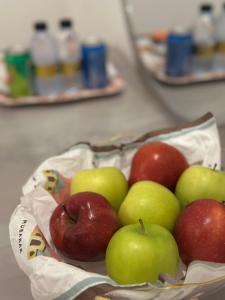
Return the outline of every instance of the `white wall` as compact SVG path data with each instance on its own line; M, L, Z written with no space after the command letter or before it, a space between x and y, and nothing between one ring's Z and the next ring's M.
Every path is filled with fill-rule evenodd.
M120 0L0 0L0 49L18 43L27 44L31 35L33 22L39 19L48 21L53 31L55 32L58 20L62 17L67 16L74 18L76 26L82 37L89 35L96 35L122 50L132 61L132 52L129 45L129 41L124 23L123 14L121 10L121 4ZM178 24L189 25L196 16L198 4L203 0L130 0L134 5L135 8L133 17L135 26L137 32L152 31L159 28L167 28ZM217 11L221 5L222 0L211 0L216 7Z
M26 45L28 44L32 31L32 24L37 20L47 20L51 29L55 34L57 27L57 23L60 18L69 16L74 19L77 29L80 33L82 38L88 35L97 35L110 44L118 46L122 50L131 58L131 51L128 45L129 42L127 37L123 19L123 15L120 6L120 0L38 0L0 0L0 49L2 49L18 43Z
M65 5L65 1L61 0L0 0L0 49L16 44L20 43L26 45L28 44L30 36L32 32L32 26L35 20L46 20L50 23L51 27L54 27L58 19L62 16L67 15L67 6Z
M76 22L78 31L80 32L83 37L90 35L97 35L101 38L108 42L108 43L118 47L120 49L129 57L131 57L131 51L129 45L129 41L126 30L120 3L120 0L68 0L68 4L69 14L74 17Z
M156 30L160 28L164 29L173 27L179 25L188 26L192 25L198 13L198 8L200 4L205 3L212 3L214 8L214 13L217 14L221 11L223 0L184 0L130 0L134 7L133 14L133 18L135 27L137 32L142 33L147 31L151 31Z

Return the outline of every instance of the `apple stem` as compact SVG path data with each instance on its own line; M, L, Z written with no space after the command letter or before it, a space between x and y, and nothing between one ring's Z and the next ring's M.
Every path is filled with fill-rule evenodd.
M215 171L217 167L217 163L215 163L213 167L214 172Z
M72 218L68 212L67 208L66 208L65 204L62 204L62 207L65 213L67 214L71 221L73 221L75 224L76 220L73 218Z
M141 227L141 231L144 233L145 233L145 229L144 224L142 220L143 219L139 219L139 222Z

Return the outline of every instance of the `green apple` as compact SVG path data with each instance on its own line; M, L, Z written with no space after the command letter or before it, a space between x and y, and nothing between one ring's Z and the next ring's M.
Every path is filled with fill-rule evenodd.
M172 231L175 225L176 220L180 212L180 205L178 200L175 196L169 189L158 183L151 181L141 181L136 183L132 186L120 207L119 214L119 218L122 224L125 225L137 223L139 219L142 219L144 222L152 224L157 224L161 225L171 231Z
M196 200L201 199L213 199L217 200L221 202L225 199L225 172L220 171L203 166L198 165L191 166L183 172L178 181L176 186L175 193L177 197L181 203L182 207L184 207L190 203Z
M102 167L100 168L80 170L73 176L71 184L71 195L81 192L89 191L90 192L94 192L99 194L105 197L110 203L117 212L123 200L127 193L128 189L128 184L126 179L124 175L118 168L114 167Z
M176 242L171 233L166 229L160 225L143 223L139 224L133 224L124 226L115 233L109 243L106 252L106 269L109 276L115 281L120 284L132 284L148 282L156 282L160 274L169 274L173 276L176 274L179 262L179 254Z

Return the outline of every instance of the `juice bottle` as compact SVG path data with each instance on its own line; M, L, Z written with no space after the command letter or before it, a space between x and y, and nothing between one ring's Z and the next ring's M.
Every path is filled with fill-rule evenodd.
M214 57L214 68L216 71L220 71L224 72L225 70L225 4L224 2L222 9L222 10L215 23L215 35L216 45L216 49Z
M214 21L212 13L213 9L212 5L208 4L204 4L200 6L200 10L199 15L195 23L193 30L194 49L193 60L193 72L196 73L208 72L212 70L213 64L213 58L215 45L214 26Z
M34 66L35 74L35 78L34 80L36 93L40 95L53 95L58 93L61 88L60 84L60 80L58 72L58 62L57 45L52 35L49 33L47 24L44 22L37 22L34 26L35 31L34 32L31 43L31 53L32 61Z
M72 21L69 19L62 19L59 24L58 45L59 52L60 70L63 88L64 91L69 92L73 92L77 91L80 87L81 83L81 62L80 43L79 38L74 28Z

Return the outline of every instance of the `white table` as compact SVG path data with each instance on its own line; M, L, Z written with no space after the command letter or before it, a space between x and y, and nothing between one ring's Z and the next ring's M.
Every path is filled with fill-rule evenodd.
M0 283L1 299L8 300L28 300L32 299L29 282L27 278L19 269L16 263L9 244L8 229L9 218L14 209L18 205L22 186L38 165L45 159L62 151L74 143L81 140L89 140L93 142L106 141L121 132L134 133L144 133L151 130L175 125L182 122L174 119L148 90L139 77L132 66L127 62L126 58L114 52L112 56L126 81L126 89L124 93L118 96L102 99L98 99L65 105L28 107L20 108L0 108L0 189L1 193L0 228ZM220 300L225 299L225 295L221 294L207 299ZM225 129L221 128L221 134L223 146L225 145Z

